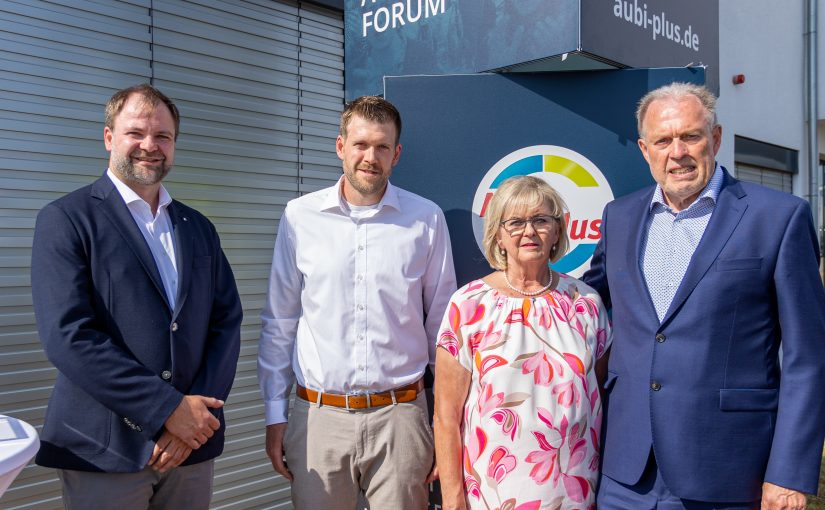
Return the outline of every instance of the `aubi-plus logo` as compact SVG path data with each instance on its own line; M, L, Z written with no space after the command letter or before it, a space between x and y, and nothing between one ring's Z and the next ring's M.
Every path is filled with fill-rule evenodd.
M482 249L483 225L487 205L501 183L507 178L520 175L533 175L543 179L561 194L569 209L566 219L571 248L566 255L552 266L554 270L580 277L589 266L589 262L601 237L601 217L604 206L614 198L610 186L602 173L591 161L574 151L563 147L547 145L524 147L509 154L493 165L480 182L473 201L473 230L477 244Z

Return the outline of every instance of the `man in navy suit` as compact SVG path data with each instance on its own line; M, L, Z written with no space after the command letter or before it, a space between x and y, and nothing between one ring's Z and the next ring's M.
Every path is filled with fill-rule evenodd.
M825 297L818 270L819 250L808 203L794 196L736 180L714 160L721 141L721 127L716 123L715 98L706 88L677 82L651 92L641 99L637 113L640 148L658 185L615 200L604 209L601 240L584 280L598 290L612 311L614 338L605 388L608 393L602 476L598 498L599 509L804 509L806 493L816 493L825 429Z
M32 292L39 333L47 357L59 369L41 435L41 449L35 460L42 466L57 468L63 487L63 502L68 509L207 508L210 502L214 459L222 452L225 426L222 407L232 385L239 353L242 310L234 278L213 225L198 212L172 199L160 182L172 167L179 124L178 110L168 98L150 85L139 85L117 92L106 105L104 141L110 155L108 171L100 179L45 206L37 216L32 255Z

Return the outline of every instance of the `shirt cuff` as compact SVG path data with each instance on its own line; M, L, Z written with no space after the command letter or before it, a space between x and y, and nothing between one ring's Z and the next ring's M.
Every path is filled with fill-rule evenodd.
M269 425L287 422L288 414L288 409L289 399L280 399L276 400L265 401L265 413L266 425Z

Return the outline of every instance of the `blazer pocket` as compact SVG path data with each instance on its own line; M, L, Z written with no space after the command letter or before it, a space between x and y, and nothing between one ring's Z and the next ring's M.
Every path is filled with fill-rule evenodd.
M751 257L749 258L727 259L719 259L716 264L716 269L719 271L747 270L758 269L762 266L762 257Z
M91 455L103 453L109 447L111 435L112 412L87 395L76 387L70 388L61 387L56 390L51 399L44 427L44 434L50 442L75 454L82 455Z
M720 389L720 397L719 406L721 411L775 411L778 406L778 389Z

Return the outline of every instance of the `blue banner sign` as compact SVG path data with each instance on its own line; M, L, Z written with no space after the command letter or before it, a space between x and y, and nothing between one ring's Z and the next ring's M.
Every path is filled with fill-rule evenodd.
M366 94L381 94L383 76L421 74L472 73L505 67L514 64L543 58L575 49L578 41L579 0L521 0L509 2L502 0L345 0L345 49L346 95L349 99Z
M454 74L509 70L536 71L583 69L706 66L709 85L716 90L718 70L718 0L701 0L686 2L661 0L345 0L345 67L347 100L365 94L381 94L384 76Z
M648 91L671 81L705 82L702 69L668 68L654 69L532 74L494 74L398 77L386 79L385 96L398 107L403 117L402 158L392 174L393 183L435 201L444 210L450 231L459 285L492 272L481 251L482 229L487 205L503 179L518 175L535 175L545 180L560 192L568 207L567 223L571 249L553 268L578 277L586 270L599 238L602 209L607 202L653 182L649 169L638 148L634 114L637 100Z

